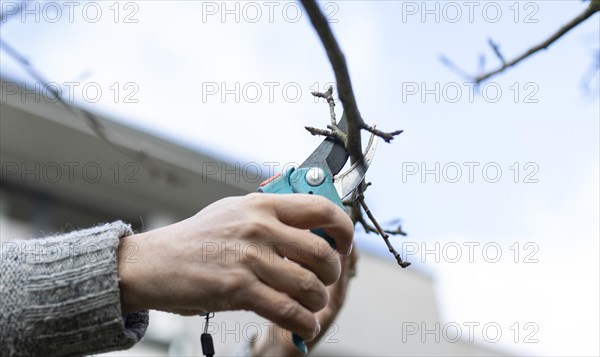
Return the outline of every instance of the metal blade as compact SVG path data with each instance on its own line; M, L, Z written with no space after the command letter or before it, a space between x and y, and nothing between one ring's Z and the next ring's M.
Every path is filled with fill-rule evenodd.
M373 133L370 138L364 155L364 159L352 165L349 170L339 175L334 177L334 185L339 195L342 200L350 194L360 183L363 179L372 161L376 149L377 141L375 136Z
M298 168L313 167L318 167L324 170L332 178L341 171L348 159L348 154L342 142L336 139L327 137ZM343 114L337 124L339 129L346 133L347 131L347 127L345 114Z

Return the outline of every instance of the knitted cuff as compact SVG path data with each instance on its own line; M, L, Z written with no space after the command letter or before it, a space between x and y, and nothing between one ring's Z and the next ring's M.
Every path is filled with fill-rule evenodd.
M74 355L89 354L129 348L143 337L148 324L148 311L122 316L117 271L117 250L119 238L133 234L130 226L120 221L93 228L48 238L2 243L2 305L1 309L2 333L2 350L9 355Z

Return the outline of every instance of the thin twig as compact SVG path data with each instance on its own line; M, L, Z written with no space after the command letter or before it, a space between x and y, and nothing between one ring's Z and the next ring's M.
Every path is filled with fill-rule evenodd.
M312 93L313 96L322 98L326 99L326 100L329 105L330 109L330 113L331 125L333 126L337 126L337 122L335 112L335 101L333 97L333 88L331 85L326 92L322 93L317 91L313 92Z
M403 231L401 226L397 226L399 227L395 230L385 230L386 233L394 235L398 235L407 236L407 233Z
M379 224L372 213L364 200L364 196L361 195L358 200L358 201L373 224L374 224L375 228L384 240L388 248L389 252L391 252L395 258L398 264L403 268L408 267L412 263L403 261L399 253L393 247L389 240L389 234L384 231Z
M506 63L506 61L500 50L499 45L494 42L490 37L488 40L488 43L502 64L505 65Z
M328 130L319 129L312 127L304 127L313 135L318 135L340 139L347 147L348 143L347 138L347 134L342 131L337 125L337 122L335 114L335 101L333 97L333 87L331 87L325 92L312 92L313 96L326 99L330 108L330 116L331 124L327 126ZM388 144L396 136L402 133L404 130L398 130L390 133L386 133L379 130L374 126L363 123L361 128L370 132L379 137L383 138Z
M600 78L595 74L600 71L600 49L597 49L595 54L593 63L589 67L586 71L581 80L581 87L584 92L589 93L592 91L591 85L594 79Z
M398 130L393 132L387 133L383 132L379 130L374 126L369 125L365 123L366 124L363 124L362 128L383 139L388 143L389 143L395 138L393 137L400 134L404 131L402 130Z
M475 77L475 82L480 83L494 76L519 63L539 51L547 48L559 39L565 34L586 20L600 10L600 1L596 0L592 0L589 6L580 14L563 26L556 32L547 39L537 45L532 47L525 52L523 54L508 62L504 61L502 65L495 70L480 75Z
M322 136L334 138L337 138L333 131L327 129L323 129L306 126L305 125L305 129L310 132L313 136Z
M475 76L471 75L453 62L447 57L443 55L439 58L443 65L444 65L454 72L458 74L466 80L475 82L479 84L503 72L509 68L514 66L536 53L547 48L566 34L600 10L600 0L592 0L589 6L581 13L563 26L548 38L537 45L530 48L522 54L510 61L506 61L499 49L499 45L495 43L492 39L488 39L488 43L502 64L497 69Z
M473 79L472 75L470 74L454 62L451 59L444 55L440 55L439 59L442 64L447 67L452 71L461 76L464 80L468 81L472 81Z
M335 101L333 97L333 87L330 86L326 92L312 92L313 96L326 99L329 105L330 109L330 118L331 124L326 127L330 130L319 129L311 127L304 127L313 135L318 135L335 138L340 140L344 145L346 149L348 145L347 134L338 127L335 112Z
M377 229L373 226L366 222L363 216L361 215L356 219L357 223L360 223L366 233L379 233ZM385 229L383 231L391 235L398 235L407 236L407 233L403 231L402 227L398 226L397 228L393 230Z

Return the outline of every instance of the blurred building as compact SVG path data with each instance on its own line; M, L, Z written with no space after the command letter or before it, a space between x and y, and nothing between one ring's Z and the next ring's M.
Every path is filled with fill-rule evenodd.
M119 219L131 223L137 231L151 229L191 216L207 205L223 197L253 192L263 178L241 173L239 167L202 153L193 151L98 115L86 116L76 108L65 106L44 95L38 95L5 78L1 80L0 137L1 184L0 191L0 237L3 242L15 239L29 238L86 227ZM468 326L441 322L433 280L425 274L409 269L402 270L380 257L363 252L359 261L358 276L353 280L347 303L338 321L326 335L315 354L327 356L404 355L500 355L493 347L475 343L468 336ZM152 311L149 330L143 341L130 350L111 353L119 356L174 355L200 355L199 338L203 322L200 317L185 317ZM257 334L265 333L268 322L248 312L217 313L211 324L218 355L230 355L237 345Z

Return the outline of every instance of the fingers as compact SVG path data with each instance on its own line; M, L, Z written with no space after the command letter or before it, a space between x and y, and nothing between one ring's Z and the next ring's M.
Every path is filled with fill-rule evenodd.
M344 256L340 258L342 269L342 274L344 274L348 277L352 277L356 275L356 267L358 259L358 254L356 249L353 249L351 253L347 256Z
M278 291L284 292L305 307L314 312L318 311L325 307L329 299L329 293L325 286L314 273L301 267L293 262L287 261L275 254L273 261L267 261L263 260L252 265L252 268L261 280L267 285Z
M356 266L358 255L355 248L350 255L341 257L342 270L339 279L335 284L331 286L329 291L331 298L329 302L329 306L334 312L336 314L345 302L346 295L349 281L356 272Z
M354 270L357 259L357 253L355 248L349 256L343 256L340 258L342 267L342 271L339 279L332 285L328 287L328 290L330 298L326 307L317 313L317 317L322 325L323 329L327 329L335 319L345 302L348 287L351 277L350 272Z
M319 195L299 194L258 194L268 199L276 213L277 218L283 223L287 225L302 229L311 229L320 228L325 230L336 242L336 248L341 254L348 255L352 246L352 240L354 231L352 222L348 216L344 211L329 200Z
M251 310L271 321L288 330L296 332L299 336L308 341L314 339L318 334L320 330L320 325L313 313L285 294L277 291L259 282L249 286L247 293L243 295L247 298L242 303L242 308Z
M325 285L329 285L335 282L340 276L341 268L339 256L336 251L332 249L324 239L306 230L295 228L281 224L273 225L272 235L278 238L280 244L274 244L273 247L279 256L288 258L313 272Z

